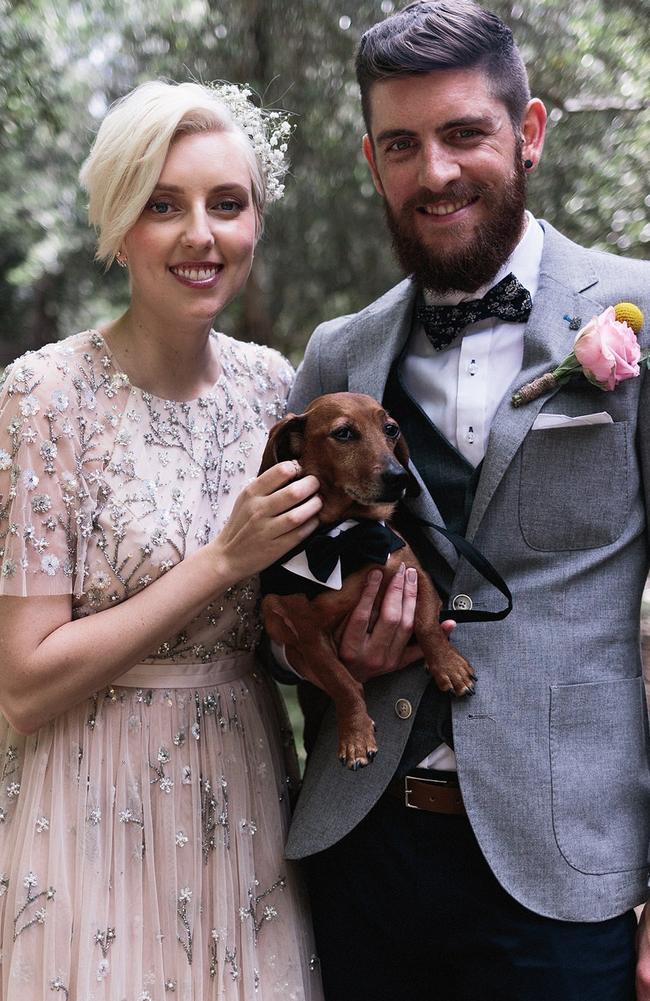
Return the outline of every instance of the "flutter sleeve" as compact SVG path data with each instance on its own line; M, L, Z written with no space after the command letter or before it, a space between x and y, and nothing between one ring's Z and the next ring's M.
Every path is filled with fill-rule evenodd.
M265 349L268 368L267 400L265 409L268 427L270 427L287 413L287 402L295 377L295 372L289 361L276 349Z
M45 352L25 355L6 370L0 390L0 595L29 596L78 593L77 586L83 578L85 543L91 531L93 501L87 482L80 444L80 425L75 409L75 386Z

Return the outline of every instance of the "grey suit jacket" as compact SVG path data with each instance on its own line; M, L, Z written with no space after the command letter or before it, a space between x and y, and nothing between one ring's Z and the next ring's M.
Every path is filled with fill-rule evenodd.
M508 392L494 419L467 534L503 574L513 592L514 610L505 621L463 625L457 628L453 641L474 666L480 679L476 696L453 701L454 740L463 795L474 832L496 877L511 895L536 912L567 920L601 920L646 899L650 834L650 788L648 724L641 673L639 630L640 601L648 567L648 505L650 486L650 383L645 365L640 375L607 394L580 378L520 409L513 409ZM335 720L327 714L306 773L287 847L289 858L313 854L335 843L356 825L379 798L397 767L413 721L398 718L394 703L405 697L416 708L428 679L420 664L367 684L368 708L378 727L379 752L374 764L356 773L343 769L337 761ZM650 330L650 264L581 249L544 223L545 239L539 288L525 333L523 370L511 390L557 366L573 347L565 314L586 319L621 300L636 302L647 317L641 340L647 344ZM389 368L410 334L414 293L407 280L359 313L322 324L312 336L289 405L297 413L319 393L345 390L369 393L381 400ZM444 539L431 535L432 544L455 571L453 592L471 595L475 607L500 607L499 597ZM530 430L541 410L573 416L607 410L614 423L557 430ZM442 523L433 500L425 491L409 505L418 516Z

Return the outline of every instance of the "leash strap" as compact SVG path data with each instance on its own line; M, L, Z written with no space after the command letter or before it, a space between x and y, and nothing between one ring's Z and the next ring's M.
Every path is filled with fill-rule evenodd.
M508 616L512 609L513 605L512 595L506 583L498 572L482 553L462 536L443 527L412 515L414 521L418 524L437 531L451 542L457 552L461 556L505 597L507 602L507 607L498 611L466 610L456 610L448 607L441 610L440 616L441 620L448 618L460 623L467 622L479 622L501 620Z

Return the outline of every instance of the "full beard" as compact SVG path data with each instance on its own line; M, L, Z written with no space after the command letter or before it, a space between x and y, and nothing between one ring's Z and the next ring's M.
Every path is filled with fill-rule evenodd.
M513 251L522 234L527 190L527 178L520 156L516 155L514 162L513 175L497 196L493 189L480 185L457 185L445 192L445 200L460 201L478 196L490 207L489 217L477 229L469 241L456 250L444 251L427 245L412 232L411 218L418 206L439 201L428 192L423 192L407 201L398 215L384 202L387 220L395 253L402 268L421 287L442 295L457 290L471 293L490 282ZM459 227L459 238L463 232Z

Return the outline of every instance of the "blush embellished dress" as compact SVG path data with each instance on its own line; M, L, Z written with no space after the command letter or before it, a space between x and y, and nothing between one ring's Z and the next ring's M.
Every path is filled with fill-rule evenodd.
M291 737L273 686L254 659L260 631L257 579L239 582L106 689L55 718L32 736L20 736L0 715L0 1001L321 1001L320 977L302 892L282 852L293 782ZM256 474L268 428L283 415L292 370L277 352L214 334L223 372L209 394L189 402L170 402L139 390L118 370L103 337L90 330L26 355L7 369L0 397L0 594L27 596L71 594L73 619L100 613L143 589L221 531L240 489Z

